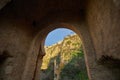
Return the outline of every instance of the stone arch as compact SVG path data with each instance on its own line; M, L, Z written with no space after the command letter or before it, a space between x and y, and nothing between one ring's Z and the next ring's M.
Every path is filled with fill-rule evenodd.
M94 49L90 35L87 25L86 25L82 23L83 24L73 23L55 23L57 22L53 23L53 21L51 24L46 27L44 27L46 28L38 32L35 38L35 40L33 44L33 46L35 50L31 51L34 52L30 54L34 55L32 54L35 53L34 56L32 56L33 63L34 61L35 63L33 67L29 67L31 66L31 63L28 63L28 65L26 67L24 75L22 80L26 79L27 80L31 80L33 78L33 80L39 80L39 76L40 72L39 68L40 68L42 62L42 58L45 54L44 47L44 42L46 37L48 33L57 28L67 28L72 30L77 33L80 37L83 43L84 48L85 58L88 74L89 78L91 78L89 71L90 72L91 72L89 67L93 65L91 64L95 62L95 56L96 56L94 52ZM33 69L31 72L27 71L28 70L30 70ZM32 76L33 75L29 73L34 73L34 76ZM26 76L31 76L30 75L33 77L28 77ZM29 62L30 58L29 58L28 62Z
M59 24L64 23L74 26L79 30L80 30L81 37L83 42L86 56L86 61L90 80L108 80L108 78L112 80L120 80L119 74L117 77L115 71L113 76L112 70L107 68L103 65L98 65L96 61L97 57L97 60L102 59L101 61L108 59L108 60L115 61L119 61L120 57L120 30L119 32L120 18L119 16L120 12L120 1L118 0L74 0L74 5L72 5L73 0L68 1L66 0L60 1L34 0L29 1L27 0L14 0L0 11L0 33L1 31L0 38L1 43L0 45L1 55L3 50L4 52L4 48L7 44L9 50L7 51L14 54L15 55L19 53L23 55L18 55L13 62L21 65L19 65L14 67L15 73L11 73L10 77L6 76L7 79L14 79L21 80L21 76L22 76L22 80L34 80L37 69L36 67L37 63L38 55L43 55L44 51L42 51L41 44L44 39L41 35L44 36L43 32L48 30L46 30L46 28L53 24L61 25ZM4 6L3 3L0 3L1 8ZM2 0L6 5L6 0ZM40 56L40 61L42 61L42 59ZM20 69L18 68L22 66L24 66ZM22 63L23 59L24 60L26 61ZM12 35L15 35L13 39ZM31 47L29 51L29 46ZM10 37L9 34L12 34ZM16 73L20 73L21 74L16 74ZM22 57L24 54L24 58ZM114 64L116 63L112 63L112 65ZM116 68L114 68L115 70L116 72ZM13 50L16 49L15 51ZM27 61L26 59L27 56ZM21 73L24 72L23 74Z

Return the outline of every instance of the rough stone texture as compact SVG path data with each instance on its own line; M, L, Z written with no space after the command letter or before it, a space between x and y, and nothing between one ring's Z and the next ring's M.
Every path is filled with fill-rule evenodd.
M108 0L110 1L105 0L101 0L100 2L96 0L93 0L89 6L90 9L88 11L88 18L86 19L90 20L88 22L90 26L91 33L93 38L93 41L94 43L97 56L98 59L99 57L100 59L101 55L105 55L112 56L116 58L120 58L120 53L119 55L120 49L120 40L119 25L120 25L119 21L120 17L119 18L120 11L119 13L120 7L119 8L120 4L118 6L118 3L120 3L120 1L116 0Z
M91 80L120 80L120 68L115 66L107 66L110 64L110 65L114 65L118 64L119 67L120 57L120 33L119 29L120 23L120 15L119 17L120 11L120 1L118 0L14 0L3 8L4 3L1 3L3 1L1 0L0 3L1 11L0 12L0 80L39 80L39 74L40 72L39 67L41 66L42 58L45 54L44 47L44 42L46 37L49 32L57 28L63 27L66 28L71 29L77 33L80 37L83 43L84 47L85 57L89 78ZM104 65L103 63L109 64L108 65Z
M0 9L2 9L7 3L11 1L12 0L0 0Z
M6 22L5 24L3 19L1 22L0 20L0 41L1 43L0 48L1 46L0 50L0 54L4 54L4 51L7 51L10 56L10 58L8 55L7 59L4 59L2 63L3 65L4 63L4 67L2 68L0 68L0 70L3 70L3 74L1 75L4 75L0 77L1 79L2 80L3 77L3 80L18 80L22 77L19 76L16 76L16 74L22 75L24 68L26 57L27 54L25 53L28 53L29 45L31 42L30 43L31 37L29 37L29 34L24 30L19 29L21 28L16 28L20 26L26 26L21 24L22 23L19 23L20 25L15 24L17 23L13 23L10 21L4 21ZM11 71L10 69L11 67ZM7 71L8 69L8 73Z
M88 5L89 7L87 12L88 16L87 18L89 27L90 28L90 32L92 36L94 46L96 54L96 60L99 60L103 55L106 56L118 59L120 59L120 36L119 27L120 23L119 20L120 22L119 18L120 20L119 13L119 8L120 10L119 4L115 4L118 3L120 3L120 1L116 0L101 0L100 2L96 0L91 0L90 2L89 0L89 5ZM113 71L108 68L106 68L106 66L95 64L97 65L95 65L97 69L92 69L96 71L91 74L93 74L94 80L107 80L109 77L109 80L119 80L120 78L119 76L116 76L118 72L116 74L116 71ZM120 73L120 69L116 69L118 68L115 69L119 71L119 75ZM111 65L115 65L113 62ZM119 65L118 66L120 65L119 63L115 63ZM102 73L104 74L101 74Z

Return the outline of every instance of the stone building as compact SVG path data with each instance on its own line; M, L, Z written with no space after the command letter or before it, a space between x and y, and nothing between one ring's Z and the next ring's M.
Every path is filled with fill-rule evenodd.
M44 47L44 42L46 37L49 32L57 28L67 28L72 30L77 33L80 37L83 43L85 55L86 64L89 77L89 80L120 80L120 0L0 0L0 80L39 80L40 68L42 62L42 58L45 54Z

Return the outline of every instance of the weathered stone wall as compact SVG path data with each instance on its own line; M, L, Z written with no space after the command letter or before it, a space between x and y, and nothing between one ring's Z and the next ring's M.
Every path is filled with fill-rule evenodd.
M120 34L119 30L120 20L119 14L120 4L119 6L120 1L116 0L100 0L102 1L94 0L90 0L88 5L87 14L87 19L90 30L90 34L91 33L94 46L96 55L96 63L93 68L93 70L91 67L93 74L92 72L93 79L91 80L119 80L120 78L118 75L119 73L120 75L120 68L118 68L120 65L119 66L120 52ZM113 66L111 65L116 65L117 64L118 67ZM101 64L99 64L99 61L101 61ZM115 60L117 63L114 63ZM118 60L118 61L116 60L117 58ZM105 64L107 65L102 65Z
M7 3L11 1L12 0L0 0L0 9L2 9Z
M88 73L90 80L120 80L119 74L120 74L119 64L120 56L120 34L119 30L120 20L119 14L120 2L119 0L87 0L75 0L75 3L71 0L67 1L68 0L63 0L63 2L60 0L51 1L45 0L44 1L40 0L13 0L13 2L4 8L0 11L0 79L7 80L39 80L39 72L40 74L39 67L41 66L42 58L43 54L44 56L44 50L43 46L45 38L49 32L57 28L62 27L71 29L75 31L80 37L83 43L85 52L85 57ZM111 65L116 65L116 63L118 67L114 66L108 66ZM1 4L0 4L1 7L3 5ZM106 63L107 65L104 64Z
M30 42L32 39L31 34L24 28L27 26L26 23L22 22L16 20L10 19L3 17L4 18L3 20L1 15L0 24L0 53L1 57L0 58L2 62L0 64L0 80L21 80L21 77L23 73L24 69L27 56L28 51L30 47ZM4 57L3 59L3 55L7 55Z
M91 0L89 3L88 7L88 11L87 12L88 16L87 18L90 29L90 31L92 35L93 41L94 43L97 56L98 60L102 55L114 56L112 57L119 58L120 60L120 53L119 55L120 49L120 34L119 30L120 20L119 13L120 15L119 9L120 11L120 3L119 5L120 1L118 0L103 0L99 1L95 0Z

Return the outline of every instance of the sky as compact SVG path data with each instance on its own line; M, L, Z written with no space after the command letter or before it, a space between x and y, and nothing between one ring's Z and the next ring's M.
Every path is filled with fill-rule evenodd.
M72 34L74 34L76 33L72 31L72 30L64 28L59 28L57 29L56 29L50 32L47 36L45 42L45 46L49 46L58 42L59 41L63 40L65 36Z

